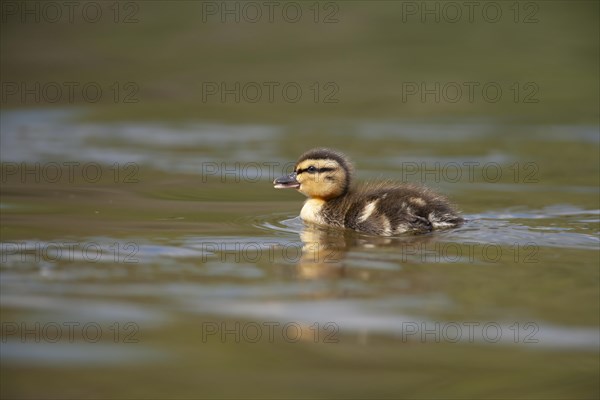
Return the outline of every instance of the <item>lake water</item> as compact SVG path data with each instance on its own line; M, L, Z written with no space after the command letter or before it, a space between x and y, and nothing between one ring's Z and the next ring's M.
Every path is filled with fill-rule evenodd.
M212 121L165 123L103 123L86 121L82 109L3 111L0 128L2 165L0 294L2 317L2 392L4 396L55 397L110 396L116 392L126 397L241 397L246 398L364 396L442 397L449 392L461 397L588 398L598 397L600 219L598 129L595 125L527 125L492 119L462 120L352 120L265 125L224 124ZM304 225L298 216L304 197L296 192L274 190L270 181L289 171L298 154L315 146L334 146L354 159L359 180L387 178L422 183L448 195L468 220L461 228L417 236L382 238Z

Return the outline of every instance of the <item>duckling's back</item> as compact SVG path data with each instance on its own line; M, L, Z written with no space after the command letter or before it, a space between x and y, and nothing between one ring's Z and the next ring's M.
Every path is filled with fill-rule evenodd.
M357 189L352 190L342 197L330 201L322 208L322 218L330 225L340 225L343 220L343 227L362 232L387 236L409 232L422 233L436 229L451 228L459 225L464 221L453 208L445 197L439 195L424 187L408 184L397 184L387 182L375 184L367 184Z

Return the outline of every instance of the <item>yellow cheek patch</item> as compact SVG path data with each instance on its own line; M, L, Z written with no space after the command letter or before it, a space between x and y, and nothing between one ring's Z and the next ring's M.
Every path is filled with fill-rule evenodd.
M342 193L345 187L346 177L344 169L337 161L328 159L306 159L297 164L295 168L297 175L297 179L301 184L300 191L309 197L326 199L338 196Z

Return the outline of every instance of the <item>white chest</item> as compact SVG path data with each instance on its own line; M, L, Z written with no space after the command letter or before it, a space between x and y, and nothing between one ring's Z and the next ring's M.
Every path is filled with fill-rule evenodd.
M301 211L300 216L303 221L309 222L317 224L325 224L322 218L319 214L325 202L324 200L316 199L309 199L305 202Z

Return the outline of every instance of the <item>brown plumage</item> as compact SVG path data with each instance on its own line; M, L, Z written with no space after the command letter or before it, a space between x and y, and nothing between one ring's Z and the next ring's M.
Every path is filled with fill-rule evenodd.
M389 181L352 186L353 167L349 160L341 153L328 149L313 149L303 154L298 160L292 174L274 180L275 188L294 188L309 197L301 211L301 217L304 221L378 235L389 236L406 232L422 233L437 229L456 227L464 221L445 198L424 187L412 184L402 184Z

